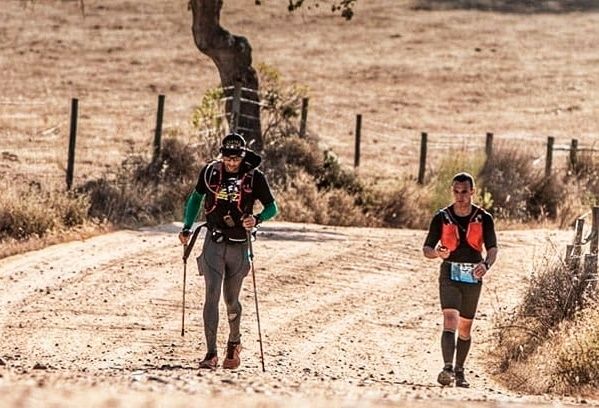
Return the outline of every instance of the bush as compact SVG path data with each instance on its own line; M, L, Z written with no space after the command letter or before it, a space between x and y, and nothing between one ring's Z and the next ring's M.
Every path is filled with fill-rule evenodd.
M277 144L266 144L264 153L265 161L263 168L267 176L269 181L273 186L280 187L285 185L291 180L297 177L300 171L304 171L308 174L314 177L322 171L323 165L323 161L322 154L313 140L296 137L284 138Z
M431 211L435 211L445 207L452 201L451 192L451 183L454 176L459 172L467 172L473 175L477 184L476 188L479 193L479 199L474 200L487 209L486 202L481 200L481 195L482 191L480 180L477 180L479 174L485 163L484 157L477 155L471 155L461 151L457 151L450 153L442 159L438 169L433 172L431 176L432 181L428 188L431 190L429 205L427 208Z
M561 260L552 262L546 260L538 272L533 275L531 279L522 302L512 313L500 316L495 324L499 334L498 345L495 351L501 371L507 371L514 362L521 362L527 359L536 352L538 347L545 343L551 335L557 331L562 323L571 319L591 301L591 288L587 279L579 270L575 270L564 264Z
M2 187L3 193L0 197L0 240L10 239L25 240L34 237L43 237L54 230L64 228L71 228L82 224L86 221L88 201L85 197L61 191L46 191L41 183L35 181L23 182L6 184Z
M590 386L595 388L599 386L599 305L593 303L593 306L586 309L581 313L573 324L565 332L558 348L555 375L555 382L565 388L569 388L583 386Z
M360 208L355 205L355 198L347 192L339 189L333 189L326 191L319 191L313 177L301 169L295 179L289 181L287 185L278 193L277 201L280 208L280 217L285 220L295 222L316 223L326 225L365 226L369 224L367 216L363 214Z
M422 205L430 200L426 191L415 184L414 181L405 181L397 180L392 182L388 182L382 185L368 185L361 196L361 204L365 211L371 217L371 225L389 227L417 228L424 229L428 228L431 218L431 213L428 209L428 205Z
M199 152L194 148L175 139L166 139L163 145L160 157L154 162L137 155L131 155L123 161L120 168L112 175L107 175L98 179L89 181L79 188L80 192L88 195L90 204L89 211L89 216L101 220L107 220L115 224L134 225L140 223L154 223L181 217L185 197L193 190L199 170Z

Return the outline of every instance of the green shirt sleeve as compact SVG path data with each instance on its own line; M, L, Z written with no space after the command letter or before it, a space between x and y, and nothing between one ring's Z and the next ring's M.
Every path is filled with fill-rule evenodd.
M205 196L204 194L200 194L195 189L192 194L188 198L186 202L184 213L183 224L184 224L183 229L189 230L193 224L197 217L203 201Z
M262 212L257 215L261 222L262 221L266 221L272 218L276 215L278 214L279 210L277 205L275 201L270 202L272 203L267 204L264 208Z

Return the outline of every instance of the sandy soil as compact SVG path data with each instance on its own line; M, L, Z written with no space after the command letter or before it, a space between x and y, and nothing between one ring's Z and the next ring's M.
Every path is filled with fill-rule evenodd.
M514 307L536 262L554 246L562 249L572 233L537 230L500 232L501 256L484 288L474 335L474 348L467 363L472 389L439 388L434 381L442 364L439 347L440 315L437 297L436 262L424 259L419 251L424 231L341 228L275 222L264 226L255 245L255 261L267 373L261 373L251 279L245 281L241 299L244 306L242 367L233 371L198 372L197 363L204 353L201 311L204 285L192 260L188 266L186 336L180 337L182 274L181 248L176 241L177 224L136 231L128 230L64 244L0 260L0 358L0 405L5 406L172 406L236 401L239 406L426 406L493 407L513 404L565 404L577 401L513 394L493 382L486 355L493 343L492 318L500 307ZM220 319L219 348L224 349L227 330L226 320Z

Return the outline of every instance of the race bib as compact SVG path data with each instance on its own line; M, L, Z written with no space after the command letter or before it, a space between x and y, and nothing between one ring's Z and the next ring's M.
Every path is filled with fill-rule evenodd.
M480 281L474 277L473 271L476 264L472 263L462 263L450 262L450 279L457 282L475 284Z

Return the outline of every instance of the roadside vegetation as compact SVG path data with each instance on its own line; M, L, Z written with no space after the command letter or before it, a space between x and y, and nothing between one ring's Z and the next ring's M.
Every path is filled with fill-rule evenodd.
M493 348L491 365L498 376L513 389L529 393L583 394L593 392L599 384L599 305L596 293L596 275L582 265L569 265L554 254L548 254L536 268L527 288L522 303L513 311L504 310L497 314L495 325L497 336L497 347Z
M546 179L533 164L532 152L499 145L490 158L457 150L448 152L428 177L424 186L418 185L413 177L400 174L396 177L383 180L368 180L341 164L333 151L320 149L318 135L309 132L305 137L300 137L298 124L302 97L308 94L306 88L294 85L285 85L274 68L260 64L262 110L264 129L264 163L262 167L276 192L281 211L278 220L324 224L379 227L426 228L432 213L445 205L450 199L448 186L454 173L464 170L471 172L479 182L477 202L491 212L499 221L507 224L548 222L563 227L569 226L577 216L597 200L599 193L599 165L592 155L582 155L566 174L558 174ZM215 88L204 95L191 119L196 133L192 135L183 135L173 131L165 137L160 156L154 162L144 154L129 154L120 165L98 178L86 181L68 194L54 186L25 178L17 183L4 182L4 193L0 199L0 242L20 242L43 237L76 228L131 227L181 220L184 199L194 186L200 166L211 159L226 131L219 91Z

